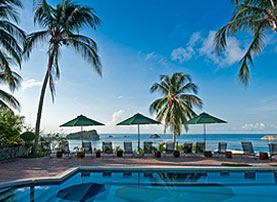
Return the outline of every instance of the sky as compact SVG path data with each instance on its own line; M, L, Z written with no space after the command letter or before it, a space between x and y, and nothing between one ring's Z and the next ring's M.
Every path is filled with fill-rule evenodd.
M262 54L254 58L255 65L251 70L250 86L245 87L238 81L237 74L239 66L239 61L250 41L251 35L244 33L229 38L227 51L220 57L215 54L213 40L216 31L229 21L233 8L229 0L197 1L167 0L79 0L80 3L93 7L102 21L101 26L95 31L88 28L81 30L82 34L90 36L97 42L103 67L103 77L99 76L82 57L69 48L63 48L60 60L61 78L56 83L56 101L52 103L49 88L46 93L41 123L41 128L44 133L53 132L72 132L80 129L74 128L60 129L59 125L81 114L106 124L104 127L88 127L87 129L95 129L100 133L136 133L136 127L116 127L116 123L138 112L154 118L155 114L151 115L148 110L151 103L162 95L158 93L150 94L150 88L154 82L159 82L161 74L171 74L175 72L184 72L190 74L194 83L198 84L199 90L198 96L204 101L203 109L194 109L198 113L205 112L228 121L228 124L214 125L209 125L208 133L263 133L268 134L277 132L277 84L276 73L277 36L270 32L266 34L265 48ZM47 64L47 44L40 44L32 53L30 59L24 62L21 70L14 68L24 78L21 88L14 94L21 104L22 108L20 114L24 116L27 123L34 127L40 91ZM19 24L28 34L42 28L33 24L33 5L31 0L23 0L24 7ZM142 126L142 133L163 133L163 125L159 126ZM190 126L188 134L202 133L202 126ZM48 1L52 6L62 1L50 0Z

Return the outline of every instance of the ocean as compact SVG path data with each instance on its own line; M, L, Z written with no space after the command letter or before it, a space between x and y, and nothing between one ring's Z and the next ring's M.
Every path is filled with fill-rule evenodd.
M213 151L217 150L218 146L218 142L227 142L227 150L233 150L238 149L242 150L241 141L249 141L253 144L255 153L260 151L269 152L268 145L271 141L265 141L260 139L266 134L207 134L207 150ZM90 141L92 144L92 148L101 149L103 141L111 141L113 144L113 148L120 146L123 150L123 141L132 141L133 146L133 150L137 148L137 144L138 138L137 134L100 134L100 140L83 140L86 141ZM152 141L154 146L158 147L159 143L165 142L172 141L172 135L168 134L158 134L161 138L150 138L151 134L141 134L140 137L141 143L141 147L143 147L143 141ZM179 145L185 142L191 142L195 144L197 142L203 142L203 134L184 134L176 138ZM81 147L81 140L69 140L70 151L77 146Z

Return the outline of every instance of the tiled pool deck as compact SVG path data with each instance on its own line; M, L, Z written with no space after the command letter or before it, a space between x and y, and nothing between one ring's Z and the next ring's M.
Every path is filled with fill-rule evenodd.
M70 169L75 168L81 166L87 166L95 168L100 167L111 167L115 168L126 167L153 168L220 168L218 167L227 168L220 165L224 162L233 163L246 163L250 164L254 167L273 169L275 168L267 165L273 161L267 160L258 160L247 158L236 157L231 159L221 158L188 157L184 158L185 157L176 158L172 157L160 158L116 158L114 157L98 158L97 159L89 157L82 159L74 157L70 159L66 158L60 159L55 158L43 157L44 158L26 159L16 159L0 161L0 182L23 179L27 178L48 177L52 177L57 176L66 171Z

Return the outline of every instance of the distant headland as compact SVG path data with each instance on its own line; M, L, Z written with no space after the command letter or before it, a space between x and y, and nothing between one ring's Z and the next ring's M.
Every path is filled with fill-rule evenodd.
M91 130L89 131L82 131L74 133L70 133L70 134L66 136L66 139L78 139L78 140L82 139L83 136L83 139L88 140L99 140L99 136L96 130Z

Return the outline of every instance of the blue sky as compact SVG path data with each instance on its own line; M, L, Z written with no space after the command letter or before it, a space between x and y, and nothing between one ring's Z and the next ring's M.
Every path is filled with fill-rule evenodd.
M142 0L138 1L120 0L82 0L78 2L94 7L103 22L96 32L85 28L82 33L93 37L99 46L99 53L103 66L103 77L98 76L94 70L79 56L71 49L64 48L60 61L61 73L61 79L57 81L55 104L52 103L49 90L45 99L42 118L41 127L44 132L61 132L59 125L81 114L85 115L101 122L106 123L105 127L95 128L101 133L135 133L136 129L132 127L116 127L115 123L132 115L139 112L149 116L148 108L152 101L162 95L158 93L150 94L150 87L154 82L158 82L161 74L171 74L175 72L185 72L191 75L193 80L199 87L199 96L204 100L204 106L202 110L195 110L199 113L204 111L228 121L227 125L210 125L207 131L211 133L277 133L277 92L276 67L277 39L273 33L268 33L265 48L263 54L255 58L255 67L251 69L251 76L250 85L246 88L237 80L238 62L249 42L249 35L243 34L230 38L228 51L221 57L216 57L212 44L214 33L227 22L232 12L233 7L228 0L198 1L164 0ZM20 89L15 94L22 106L21 114L25 116L28 123L34 127L41 84L46 69L47 59L47 44L42 44L33 51L30 59L23 64L22 70L15 69L25 78ZM33 25L32 1L23 0L24 4L20 25L27 33L41 28ZM163 126L143 126L143 133L162 133ZM191 126L188 133L202 133L202 126ZM80 130L72 128L64 130L65 132ZM53 5L59 1L48 1Z

